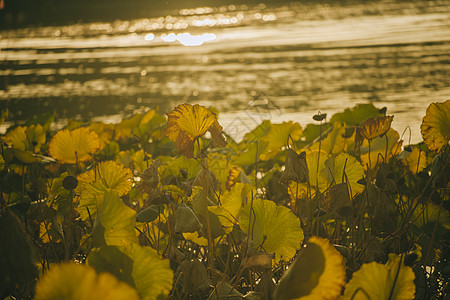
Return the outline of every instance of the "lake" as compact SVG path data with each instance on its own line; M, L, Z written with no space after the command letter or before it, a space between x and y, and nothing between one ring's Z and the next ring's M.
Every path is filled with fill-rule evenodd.
M379 108L387 107L387 114L395 114L393 126L401 134L408 125L412 130L411 142L421 141L420 124L429 103L450 100L450 6L447 1L422 1L322 2L318 3L248 4L190 8L175 10L161 16L108 22L87 22L61 26L46 26L4 30L0 30L0 108L9 108L12 121L20 123L36 115L55 111L57 115L56 127L63 126L68 118L83 120L91 119L117 123L121 118L153 108L166 113L179 103L196 103L217 108L219 112L219 121L225 129L238 139L264 119L271 119L274 123L289 120L297 121L304 127L318 111L330 115L360 103L372 103ZM2 128L3 133L11 123L5 123ZM404 139L409 141L409 130Z

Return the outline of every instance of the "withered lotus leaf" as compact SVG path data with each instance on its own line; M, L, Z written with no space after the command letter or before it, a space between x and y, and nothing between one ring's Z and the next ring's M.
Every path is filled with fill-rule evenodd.
M384 117L379 117L375 119L374 118L370 118L363 122L361 124L357 129L359 134L364 138L368 140L371 140L377 137L382 136L387 133L390 128L391 128L391 124L393 119L393 116L382 116Z
M172 112L167 114L168 118L167 126L165 130L165 133L168 138L176 143L177 150L187 157L193 157L194 147L194 142L208 131L211 133L211 136L215 144L223 148L226 144L225 138L222 134L222 126L219 125L215 114L208 109L200 105L182 104L175 108Z
M280 182L284 183L288 183L289 181L302 182L306 182L308 178L308 166L306 160L306 152L302 152L298 155L293 149L287 149L286 154L285 170L281 175Z
M443 146L449 144L450 138L450 100L440 103L431 103L428 107L425 115L422 122L421 129L422 136L426 145L427 145L430 150L435 151L440 151Z

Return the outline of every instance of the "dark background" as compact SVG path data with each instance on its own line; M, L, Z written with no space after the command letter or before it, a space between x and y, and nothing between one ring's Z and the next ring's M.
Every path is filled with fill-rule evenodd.
M202 6L218 6L234 4L268 2L276 3L291 2L286 0L272 0L268 1L248 0L168 0L156 1L152 0L45 0L4 0L4 8L0 10L0 29L21 28L32 26L55 25L73 24L78 22L107 21L118 19L124 20L136 18L152 17L156 17L170 13L175 13L182 8L190 8Z

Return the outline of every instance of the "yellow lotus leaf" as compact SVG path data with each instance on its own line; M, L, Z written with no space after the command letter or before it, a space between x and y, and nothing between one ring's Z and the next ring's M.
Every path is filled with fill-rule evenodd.
M86 161L91 159L91 155L100 149L100 140L97 134L93 131L85 127L81 127L70 131L68 130L61 130L54 135L49 145L49 154L60 162L65 163L73 164L73 163Z
M226 155L218 153L209 153L207 159L207 163L208 169L212 171L217 179L221 185L224 190L226 187L227 178L231 167L230 165L230 161L228 160Z
M339 253L327 240L317 237L311 237L308 241L307 245L300 251L294 262L290 265L288 270L284 275L275 291L275 299L279 300L290 299L313 300L317 299L330 300L336 300L341 294L341 290L345 283L346 274L342 256Z
M183 104L176 107L172 112L168 114L168 121L165 133L168 137L168 138L176 143L177 150L182 154L188 157L193 157L194 147L194 142L208 131L210 132L213 140L218 146L223 147L227 144L222 134L222 127L220 126L214 113L200 105Z
M289 208L282 206L277 206L273 201L258 199L254 199L252 207L250 203L241 209L241 215L239 220L241 229L248 235L248 239L253 242L253 247L257 250L262 250L270 254L275 254L275 263L282 259L288 261L293 258L299 248L300 249L303 239L303 232L300 226L300 220L292 212Z
M36 285L35 300L58 300L62 299L69 300L111 299L112 300L140 300L137 291L127 284L118 280L110 273L103 273L97 274L95 270L89 266L70 263L56 264L50 269Z
M358 134L360 134L364 139L371 140L377 137L384 136L382 135L386 134L391 127L392 119L393 121L393 116L384 116L376 118L370 118L363 122L361 124L357 129Z
M385 265L375 262L364 264L361 269L354 273L352 278L346 286L343 299L365 300L370 299L389 300L387 299L398 300L411 300L415 298L415 286L414 281L415 275L411 268L404 265L404 261L400 256L391 253L387 264Z
M324 177L328 178L328 184L334 181L336 185L337 184L345 182L349 183L351 190L353 196L363 191L364 186L356 182L364 177L364 169L360 162L354 157L346 153L339 153L341 154L334 155L327 159L324 164L325 164L326 168L322 170Z
M96 212L96 199L103 196L104 192L108 190L113 190L120 196L127 194L131 189L133 183L132 180L133 177L131 172L128 168L124 168L121 164L113 161L107 161L98 164L95 168L81 174L77 177L78 181L78 185L76 189L76 193L81 195L78 210L83 220L88 219L89 215L86 208L87 207L92 218L95 218Z
M13 147L23 151L30 151L36 153L40 151L40 146L45 143L46 137L44 128L39 124L35 125L32 125L28 127L20 126L13 129L8 132L5 137L5 141L13 146Z
M425 143L431 151L440 151L442 147L449 144L450 138L450 100L447 101L439 103L439 102L430 104L427 109L426 114L423 119L421 126L421 132Z
M123 203L122 199L118 197L117 193L111 190L106 190L102 196L96 199L97 215L94 226L93 233L93 239L92 243L94 247L98 247L108 245L123 246L138 242L135 231L136 213L133 209L127 206Z
M230 191L225 191L223 195L221 195L219 205L215 206L209 206L208 209L216 215L218 216L220 223L227 229L225 230L231 231L233 225L237 223L239 213L243 203L244 199L244 183L236 183L231 189Z
M117 192L119 196L123 196L129 192L132 186L132 180L133 178L131 170L127 168L124 168L121 164L114 161L106 161L98 164L97 166L90 170L81 174L77 178L78 180L77 193L81 193L87 186L87 184L95 182L99 182L101 187L105 190L111 189Z
M405 164L407 164L410 170L413 174L416 174L426 168L428 164L427 161L427 157L426 152L422 151L418 148L414 148L410 154L409 152L409 154L404 161Z
M100 149L102 149L113 140L115 125L113 124L105 124L101 122L94 122L89 125L89 128L95 132L99 137L101 146Z
M345 133L345 126L338 123L334 123L330 132L327 135L320 143L320 149L325 152L329 154L336 154L347 150L348 146L347 138L343 137ZM317 141L308 148L312 150L319 150L319 142Z
M399 136L398 132L391 128L386 134L385 136L381 137L374 138L370 143L370 162L369 161L369 144L368 140L364 140L361 147L361 160L364 167L368 166L370 164L372 168L378 163L383 161L387 161L391 158L400 153L403 141L399 140Z
M266 135L261 139L269 144L267 146L267 151L263 152L259 157L263 160L267 160L273 157L282 150L280 149L285 146L294 141L298 141L302 134L302 129L299 123L290 121L288 122L284 122L280 124L271 124L270 129Z
M3 170L5 164L5 160L3 158L1 154L0 155L0 171Z

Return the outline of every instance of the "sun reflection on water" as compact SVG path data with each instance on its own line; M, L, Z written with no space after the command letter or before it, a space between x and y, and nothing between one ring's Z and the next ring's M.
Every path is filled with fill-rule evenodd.
M216 39L216 35L212 33L206 33L199 35L191 35L190 33L184 32L186 33L182 33L176 34L175 33L163 34L161 35L161 39L165 42L173 42L177 41L183 45L186 46L199 46L204 44L205 42L214 40Z

